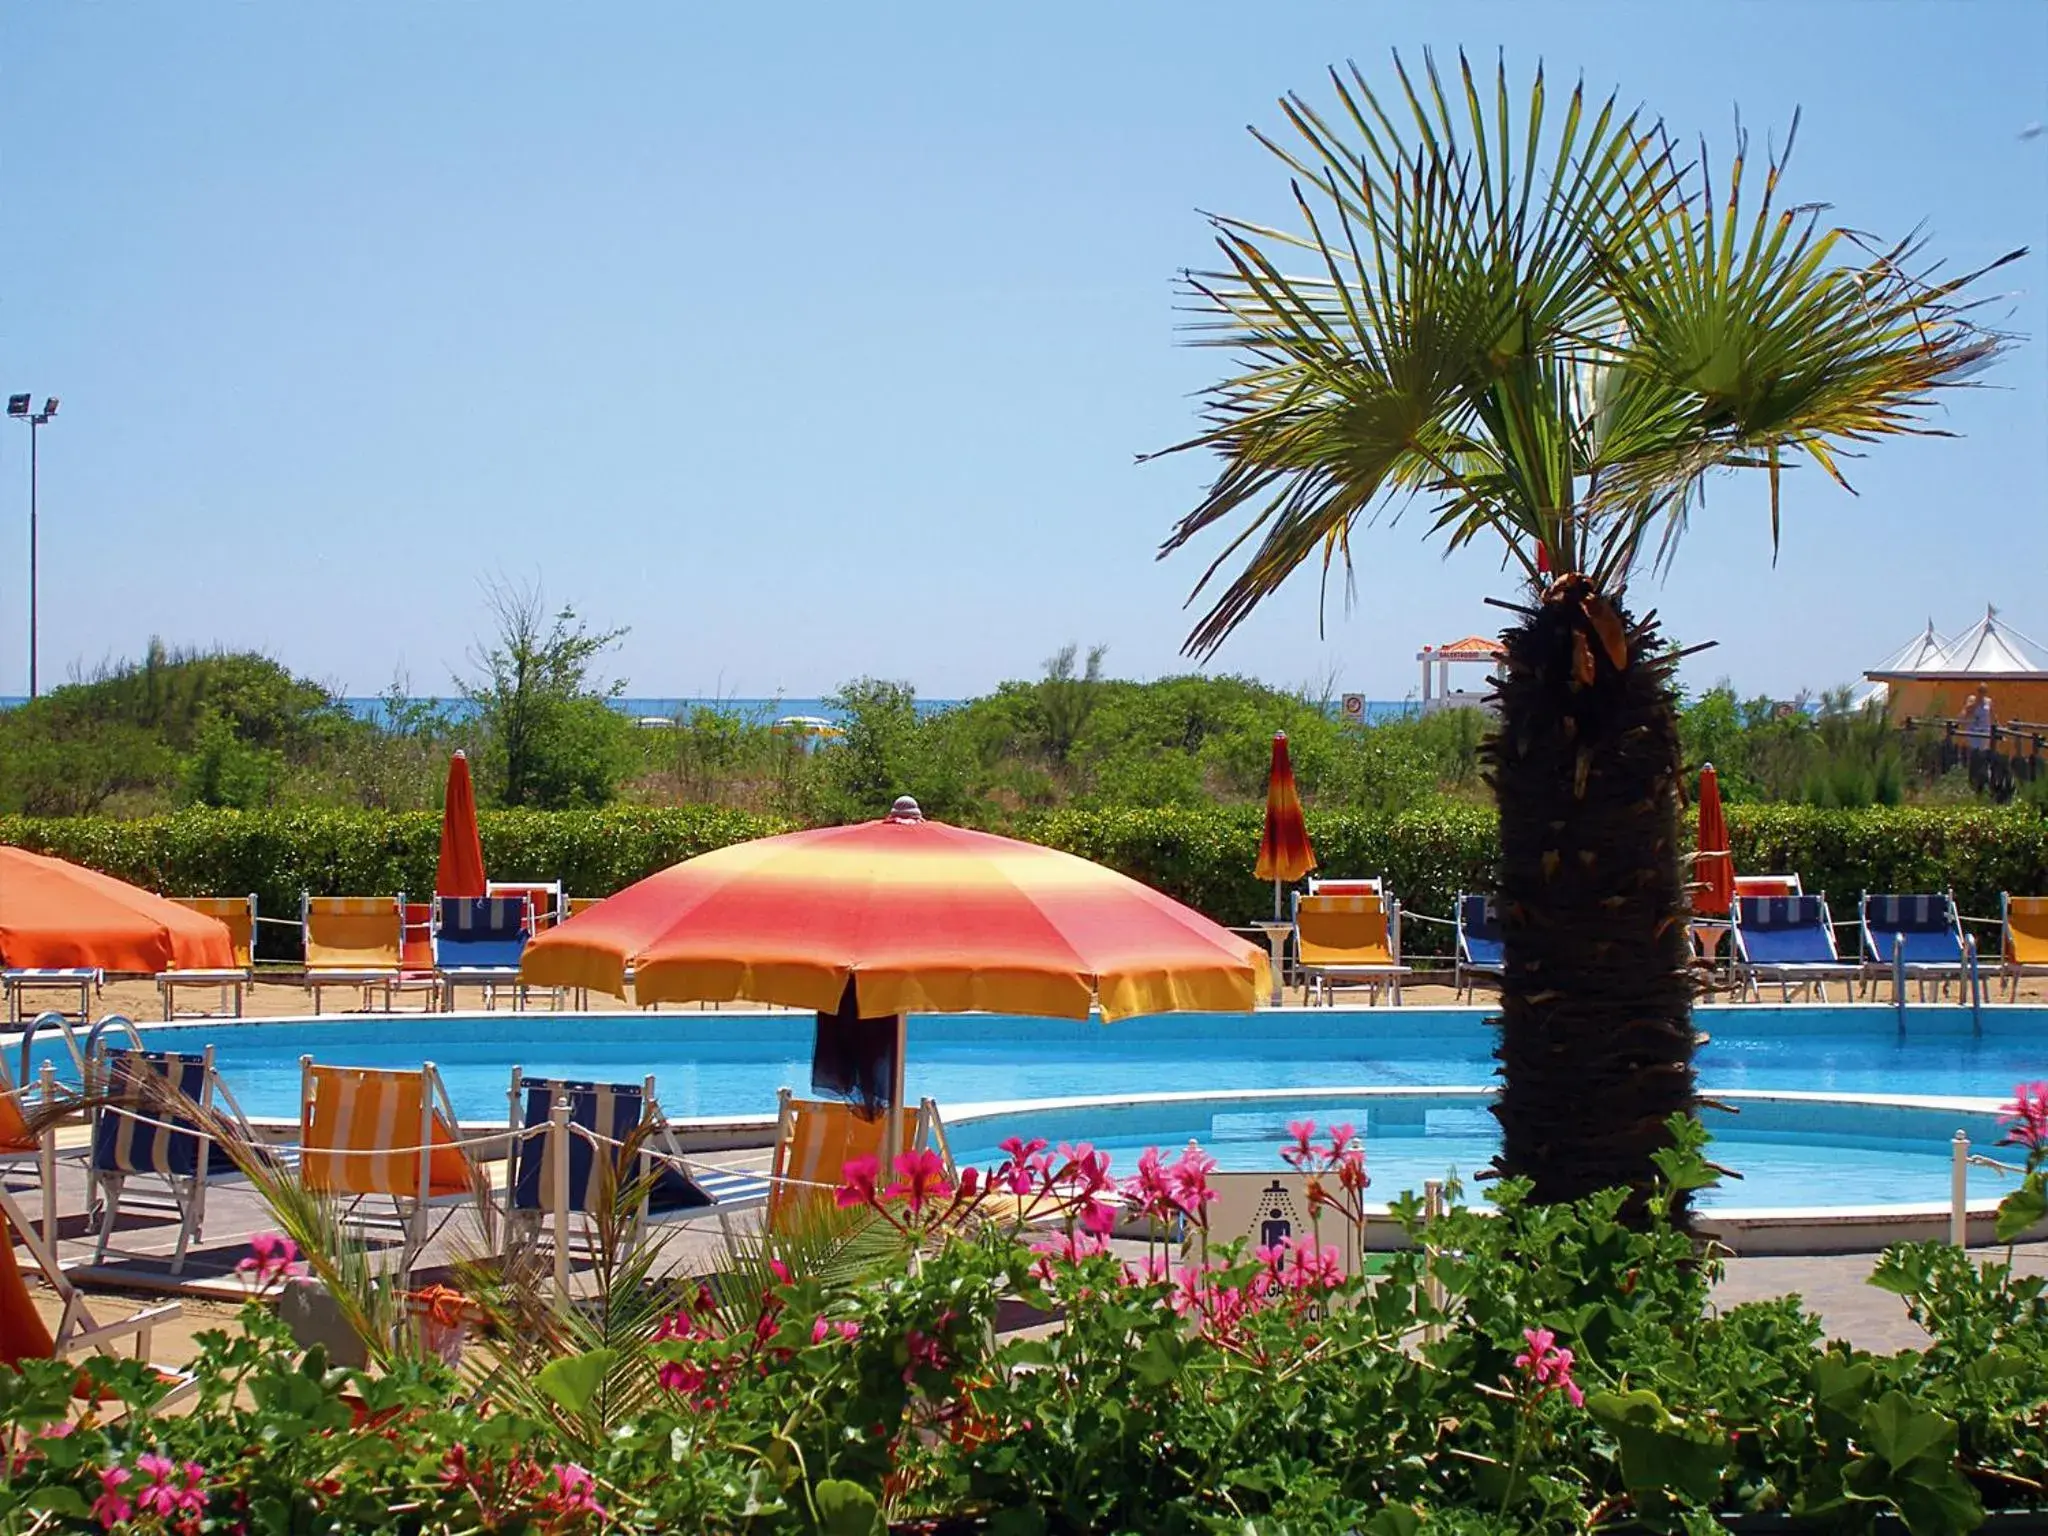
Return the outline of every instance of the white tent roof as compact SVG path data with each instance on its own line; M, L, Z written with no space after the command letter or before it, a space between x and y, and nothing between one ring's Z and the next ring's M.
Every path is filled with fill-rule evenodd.
M2039 645L1999 621L1994 608L1987 608L1985 617L1976 627L1949 643L1937 664L1923 663L1919 670L1966 676L2030 675L2048 676L2048 656Z
M1907 642L1878 666L1870 669L1868 675L1878 675L1915 672L1937 664L1946 653L1950 643L1937 632L1930 617L1924 631Z

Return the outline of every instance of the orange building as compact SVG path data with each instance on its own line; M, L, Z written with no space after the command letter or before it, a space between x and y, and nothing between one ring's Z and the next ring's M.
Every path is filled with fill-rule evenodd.
M2002 622L1989 607L1984 619L1953 640L1943 640L1929 623L1926 631L1864 676L1878 687L1892 723L1903 725L1910 720L1953 720L1960 715L1966 701L1980 684L1988 689L2000 725L2048 723L2048 651Z

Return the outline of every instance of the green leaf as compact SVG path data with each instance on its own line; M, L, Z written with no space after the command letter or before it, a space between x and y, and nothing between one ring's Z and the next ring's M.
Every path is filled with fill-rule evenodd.
M860 1484L841 1479L824 1479L813 1489L813 1502L818 1512L819 1528L829 1536L873 1536L884 1529L877 1501L874 1494Z
M67 1518L83 1520L90 1516L90 1508L80 1491L67 1486L55 1485L38 1489L28 1495L24 1502L26 1508L39 1513Z
M1413 1507L1405 1504L1388 1504L1362 1526L1363 1536L1415 1536L1422 1526L1422 1517Z
M607 1375L618 1358L618 1350L599 1347L584 1354L553 1360L538 1373L536 1384L545 1396L572 1414L582 1414L588 1411Z
M1150 1387L1164 1386L1179 1374L1187 1348L1177 1334L1155 1333L1132 1358L1132 1367L1141 1382Z
M1867 1445L1895 1469L1903 1469L1923 1457L1938 1453L1952 1457L1957 1431L1953 1421L1933 1409L1917 1407L1902 1391L1892 1390L1867 1408L1862 1419L1862 1436Z
M1998 1243L2012 1243L2048 1216L2048 1172L2037 1171L2028 1175L2020 1186L2002 1199L1997 1209L1995 1232Z

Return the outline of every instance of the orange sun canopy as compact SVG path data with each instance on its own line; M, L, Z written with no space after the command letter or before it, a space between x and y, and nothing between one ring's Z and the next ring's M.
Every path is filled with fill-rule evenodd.
M912 816L787 834L723 848L661 871L533 939L525 951L521 977L534 985L589 987L623 996L626 970L632 967L636 1002L748 999L831 1013L853 981L860 1015L980 1011L1085 1019L1097 1000L1105 1019L1172 1011L1249 1012L1265 984L1266 962L1259 949L1189 908L1130 878L1067 853L922 819Z
M1288 883L1301 879L1317 867L1316 857L1307 835L1303 812L1284 731L1274 736L1270 769L1266 813L1254 875L1260 880Z
M110 971L154 975L170 969L233 969L236 963L232 940L226 924L105 874L13 846L0 846L0 963L9 968L97 968Z

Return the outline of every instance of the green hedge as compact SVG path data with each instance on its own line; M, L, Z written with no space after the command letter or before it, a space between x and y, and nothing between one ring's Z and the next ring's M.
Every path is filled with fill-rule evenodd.
M295 915L301 889L327 894L431 890L438 850L439 816L342 811L248 812L195 810L144 820L0 818L0 840L65 857L174 895L255 891L271 915ZM1858 892L1953 889L1966 915L1996 916L2000 890L2048 894L2048 820L2024 808L1892 808L1829 810L1798 806L1746 805L1727 812L1737 869L1749 872L1797 871L1810 891L1828 891L1841 918L1850 915ZM789 829L789 823L738 811L691 807L570 812L486 812L480 819L487 866L494 878L561 879L573 895L605 895L672 863L722 845ZM1123 870L1228 924L1242 924L1271 912L1271 891L1251 875L1261 813L1250 808L1067 810L1025 818L1019 834ZM1448 918L1457 893L1490 886L1496 852L1495 818L1489 809L1448 802L1434 808L1389 816L1312 811L1307 824L1326 875L1385 873L1408 911ZM1447 954L1450 928L1417 921L1403 932L1409 953ZM264 954L284 958L293 953L288 930L271 929Z

